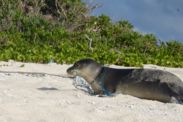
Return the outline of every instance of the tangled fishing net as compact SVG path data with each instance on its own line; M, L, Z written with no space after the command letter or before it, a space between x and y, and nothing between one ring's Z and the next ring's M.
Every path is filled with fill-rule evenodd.
M76 76L74 80L73 84L76 88L80 87L81 88L86 88L88 92L92 97L95 93L92 89L90 85L91 84L86 83L84 79L80 77L81 76ZM105 89L103 86L103 82L106 71L106 67L103 67L103 70L97 77L94 81L94 82L99 81L101 88L102 91L104 91L100 94L103 94L107 96L113 97L117 94L121 94L121 92L116 93L112 93L106 90ZM76 68L75 68L77 75L79 75L79 74Z

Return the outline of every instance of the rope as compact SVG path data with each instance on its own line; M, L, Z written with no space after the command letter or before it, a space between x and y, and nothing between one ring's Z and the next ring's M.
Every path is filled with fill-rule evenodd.
M103 68L104 70L94 81L98 80L102 90L104 94L104 95L108 96L113 97L117 94L121 94L121 92L116 93L112 93L106 90L105 89L103 86L103 82L106 71L106 67L104 65ZM102 78L99 78L100 77Z
M48 64L52 63L52 62L54 59L53 55L52 58L50 62L48 62Z

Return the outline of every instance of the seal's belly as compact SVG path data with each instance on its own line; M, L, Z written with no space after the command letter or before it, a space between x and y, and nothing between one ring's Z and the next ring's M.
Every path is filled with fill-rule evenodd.
M117 92L121 91L122 94L126 94L130 95L144 99L158 100L164 102L169 102L171 98L171 96L169 94L167 89L155 86L154 87L151 85L148 86L148 85L145 86L141 84L136 84L132 85L123 85L118 87L116 91Z

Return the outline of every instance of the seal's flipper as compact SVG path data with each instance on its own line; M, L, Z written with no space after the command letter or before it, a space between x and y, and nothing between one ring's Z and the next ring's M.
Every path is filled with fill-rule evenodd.
M171 103L183 104L183 100L179 100L174 97L171 97L170 102Z

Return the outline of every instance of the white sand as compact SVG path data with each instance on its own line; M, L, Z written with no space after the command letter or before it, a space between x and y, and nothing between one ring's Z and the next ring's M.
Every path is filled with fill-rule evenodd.
M178 104L164 103L156 101L150 100L140 99L132 96L126 95L119 95L113 98L107 97L103 98L95 96L91 96L85 91L77 89L72 85L73 79L46 75L45 77L32 77L20 74L8 74L0 73L0 122L110 122L176 122L183 122L183 105ZM66 69L72 65L59 65L54 63L50 64L45 64L25 63L9 61L10 62L0 62L0 65L7 64L9 65L0 67L0 71L16 71L39 72L43 72L47 73L56 74L66 73ZM183 69L179 68L166 68L166 70L171 72L177 75L183 82ZM144 65L145 68L153 68L164 70L164 67L160 67L155 65ZM124 67L113 65L109 67L121 68L125 68ZM23 64L25 64L25 67L19 67Z

